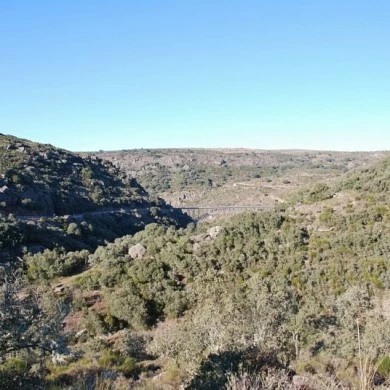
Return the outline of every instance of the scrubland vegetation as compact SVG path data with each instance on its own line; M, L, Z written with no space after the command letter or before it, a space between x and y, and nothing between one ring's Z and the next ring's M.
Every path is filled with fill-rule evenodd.
M151 194L157 194L169 203L177 207L200 205L221 205L262 203L268 205L273 205L278 200L287 198L302 185L320 182L347 172L351 169L364 166L385 157L387 152L374 153L291 150L276 151L235 149L158 149L126 150L113 152L103 151L96 154L99 158L107 159L133 177Z
M3 268L0 296L0 388L97 389L303 389L387 389L390 385L390 205L389 200L390 162L386 159L371 166L353 170L329 181L301 188L282 205L260 213L245 213L226 219L197 224L157 216L154 220L137 218L141 225L125 233L135 221L129 218L129 226L115 230L116 222L104 224L105 216L67 223L60 228L60 220L49 223L29 224L8 217L2 221L0 250L20 259ZM33 235L47 235L59 245L46 245L34 250Z

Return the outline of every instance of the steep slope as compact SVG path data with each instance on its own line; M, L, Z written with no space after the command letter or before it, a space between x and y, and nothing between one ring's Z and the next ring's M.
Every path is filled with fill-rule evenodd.
M388 201L388 195L390 191L390 158L384 158L384 159L368 167L355 170L349 173L345 179L341 180L339 187L341 188L358 190L362 193L368 194L385 195Z
M345 174L327 181L323 181L314 185L308 186L303 186L293 197L293 203L298 201L307 204L311 204L323 201L327 199L343 197L347 192L353 199L355 206L359 201L368 202L372 205L377 205L382 204L389 205L390 177L390 158L386 157L380 160L363 167L356 168L350 171Z
M23 251L37 252L46 248L61 248L65 250L92 249L125 234L135 233L149 223L155 222L166 225L185 226L191 219L155 196L151 199L135 179L128 178L122 171L111 163L96 157L83 157L64 150L7 135L0 135L0 254L3 260L10 260Z
M116 208L134 205L146 205L148 201L147 194L135 180L128 179L119 169L108 162L95 157L88 157L84 158L53 146L40 144L10 136L0 135L0 211L4 214L13 213L17 215L59 215L72 214L104 208Z

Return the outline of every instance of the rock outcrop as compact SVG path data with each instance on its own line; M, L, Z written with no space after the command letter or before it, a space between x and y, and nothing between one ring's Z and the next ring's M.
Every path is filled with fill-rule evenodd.
M216 226L209 228L206 233L203 233L193 236L190 237L190 240L193 244L193 252L196 253L200 251L203 244L210 242L218 237L219 233L220 235L223 230L223 226Z
M137 244L129 248L128 253L132 259L139 259L143 257L146 253L146 248L139 243L137 243Z

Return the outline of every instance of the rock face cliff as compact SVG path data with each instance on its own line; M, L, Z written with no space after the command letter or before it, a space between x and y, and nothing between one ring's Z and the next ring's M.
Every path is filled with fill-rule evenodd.
M64 215L107 209L136 206L138 207L161 206L161 202L150 200L145 190L139 185L135 179L128 178L119 168L108 162L96 157L82 157L76 154L48 145L40 144L10 136L0 135L0 213L4 215L11 213L18 215L46 215Z

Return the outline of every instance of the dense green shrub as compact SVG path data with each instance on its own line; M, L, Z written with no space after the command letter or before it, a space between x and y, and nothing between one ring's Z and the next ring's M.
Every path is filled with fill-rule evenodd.
M27 275L30 280L49 280L59 276L68 276L79 272L87 265L89 252L85 250L78 252L73 252L61 253L57 250L46 250L41 253L33 255L26 255L24 259L27 266Z

